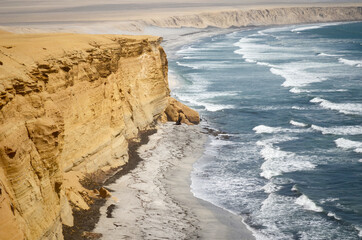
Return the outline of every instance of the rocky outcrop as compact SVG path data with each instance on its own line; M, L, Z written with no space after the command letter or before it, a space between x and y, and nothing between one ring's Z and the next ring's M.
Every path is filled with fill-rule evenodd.
M167 76L168 66L165 52L160 46L161 38L147 36L133 37L110 35L45 34L19 35L0 32L0 39L0 216L0 239L62 239L62 224L73 225L71 203L78 208L87 209L91 192L83 188L79 182L86 174L101 169L105 171L125 164L128 160L128 140L136 138L140 130L147 130L152 123L161 117L169 102L169 92Z
M150 25L162 27L178 28L185 27L203 28L212 27L224 28L235 27L257 26L276 25L288 24L309 23L347 21L358 21L362 20L362 6L330 6L308 7L299 6L297 7L272 7L264 8L258 7L253 9L249 8L219 11L205 12L194 14L186 14L174 16L162 17L153 17L142 22L146 25Z
M170 97L169 99L169 103L165 111L165 118L169 121L184 123L189 125L196 124L200 123L200 118L198 112L179 102L175 99Z

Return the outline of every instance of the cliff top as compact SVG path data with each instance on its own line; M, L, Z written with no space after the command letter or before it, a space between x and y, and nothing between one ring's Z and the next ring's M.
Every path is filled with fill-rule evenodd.
M112 44L117 40L121 40L140 41L146 40L152 42L156 42L161 41L160 37L150 36L138 36L116 35L94 35L86 34L64 33L49 33L15 34L0 30L0 62L5 55L22 62L26 65L29 61L33 62L45 58L50 55L62 55L65 51L72 50L81 50L88 49L96 45L101 46Z
M93 35L85 34L63 33L50 33L16 34L0 30L0 85L3 80L12 77L27 79L30 70L40 65L45 64L44 61L48 59L58 59L67 53L72 52L91 52L95 49L102 49L106 46L111 46L121 41L124 46L131 45L136 42L140 42L144 41L161 43L161 37L147 36L106 35Z

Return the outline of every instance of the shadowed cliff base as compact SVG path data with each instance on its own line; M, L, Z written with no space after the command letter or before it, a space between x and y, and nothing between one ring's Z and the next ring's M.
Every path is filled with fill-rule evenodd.
M139 156L144 160L139 162L138 166L128 174L123 176L116 182L107 186L117 200L109 199L101 209L101 217L94 230L95 233L101 233L104 240L123 239L254 239L253 235L242 222L241 218L200 199L195 198L190 191L192 164L202 155L209 131L198 126L178 125L167 123L159 126L158 132L151 136L149 142L138 149Z
M90 190L99 189L105 186L113 183L122 176L127 174L131 171L136 168L139 162L143 160L139 155L137 151L140 146L147 144L149 140L149 136L157 132L156 128L149 130L140 132L138 141L130 141L128 153L129 155L129 162L125 165L117 169L111 169L110 171L106 172L99 171L85 176L87 177L81 182L85 188ZM75 205L73 207L74 227L63 225L63 234L65 240L84 239L98 239L102 235L95 233L91 233L100 217L100 213L99 209L105 204L107 198L93 198L88 210L77 209ZM107 213L111 215L111 212Z
M108 196L106 190L94 192L84 188L79 182L87 176L91 179L98 179L96 172L107 172L128 162L128 141L138 136L139 131L147 129L161 116L168 105L169 92L167 76L167 61L165 53L160 45L160 37L142 36L60 34L13 34L0 31L0 166L1 209L0 238L9 239L59 239L63 238L62 225L74 226L71 204L79 209L87 210L92 197L99 195Z

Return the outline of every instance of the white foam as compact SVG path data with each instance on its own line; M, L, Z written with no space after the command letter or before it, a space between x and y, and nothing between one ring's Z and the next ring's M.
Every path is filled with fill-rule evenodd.
M283 129L279 127L271 127L263 125L259 125L255 127L254 126L253 131L254 131L258 134L265 133L272 133L279 132Z
M307 110L308 108L296 106L292 106L292 109L297 110Z
M235 107L232 105L224 105L220 104L206 103L202 103L202 104L205 108L207 111L214 112L223 110L228 109L232 109Z
M358 148L362 148L362 142L353 141L346 139L342 138L338 138L335 142L338 148L339 147L345 149L351 149Z
M322 27L323 26L309 26L305 27L301 27L297 28L291 30L291 32L299 32L309 30L318 29Z
M277 66L264 62L257 62L257 65L266 66L271 67L275 67Z
M251 59L245 59L246 62L252 63L256 63L256 61Z
M240 95L243 92L241 91L228 91L218 92L206 91L208 92L203 92L197 93L197 96L195 96L198 100L202 100L213 99L217 97L227 97Z
M296 185L293 185L292 189L291 187L291 191L297 192L298 190Z
M272 127L264 125L259 125L255 127L254 126L253 131L254 131L258 134L269 133L297 133L306 131L308 130L297 129L293 129L278 127Z
M273 193L278 191L282 188L279 186L278 186L271 182L269 182L261 189L263 189L265 193Z
M295 53L299 49L292 49L283 47L273 46L266 44L263 40L259 38L254 38L249 37L245 38L241 38L237 43L233 44L241 49L239 49L234 51L235 54L242 55L242 58L252 60L256 62L268 62L268 60L275 60L277 53L279 60L283 59L287 59L299 57L307 57L301 54L296 55Z
M236 107L232 105L227 105L210 103L203 101L206 100L198 97L188 95L190 96L188 96L182 95L184 96L180 96L180 100L181 99L190 103L195 106L199 106L205 108L206 111L214 112L227 109L233 109Z
M267 179L271 179L273 177L281 175L284 173L307 170L315 168L315 165L307 161L299 161L292 159L296 156L292 153L285 152L278 149L275 149L271 147L265 147L261 152L264 159L268 159L262 164L261 169L263 171L259 175Z
M176 61L177 65L190 68L195 69L200 69L196 66L191 64L181 63L177 61L177 63Z
M317 97L310 100L310 102L315 103L319 103L320 106L326 109L329 109L338 111L345 114L360 115L362 115L362 104L358 103L334 103L324 99Z
M177 62L176 61L177 65L190 68L195 70L202 69L218 69L233 68L234 66L227 61L199 61L201 62L185 63Z
M362 226L360 227L355 227L355 229L359 232L358 235L358 236L362 238Z
M339 62L344 64L347 65L360 68L362 67L362 60L350 60L342 58L337 59L339 60Z
M333 54L321 53L316 56L327 57L337 57L342 55Z
M341 220L341 218L336 215L336 214L332 212L328 212L327 216L328 215L330 217L332 217L337 220Z
M200 51L210 50L206 48L196 48L189 46L187 47L185 47L181 49L176 52L176 55L185 55L183 54L187 55Z
M317 131L319 131L323 133L321 134L328 135L326 134L341 135L358 135L362 134L362 126L348 126L330 127L322 127L315 125L311 125L311 128Z
M333 26L343 24L341 23L324 23L326 24L313 25L309 25L296 28L292 29L291 32L299 32L309 30L317 29L329 26Z
M307 127L308 125L304 123L299 122L292 120L291 119L290 124L291 124L295 126L302 127Z
M331 197L326 199L322 199L319 201L321 204L325 204L327 202L334 202L339 200L339 198L333 198Z
M259 36L266 36L269 35L265 33L265 31L259 31L257 32Z
M292 93L294 93L298 94L304 92L304 91L298 88L293 87L293 89L292 87L289 91Z
M278 68L271 67L270 72L276 75L283 77L285 80L282 85L284 87L303 87L313 83L325 81L327 80L327 78L319 74L311 73L304 70L305 67L299 66L293 65L295 64L291 64L289 65L285 65Z
M295 94L304 93L321 92L346 92L349 90L343 89L323 89L307 90L294 87L289 90L292 93L297 93Z
M301 206L303 206L304 209L316 212L323 212L323 208L318 206L310 199L305 195L303 194L295 200L295 203Z
M347 150L351 149L356 152L358 153L362 153L362 142L354 141L343 138L339 138L335 140L336 146L343 149L347 149Z
M260 168L262 171L259 175L267 179L271 179L272 177L280 175L287 172L291 172L312 169L316 166L310 162L303 159L295 154L291 152L287 152L280 149L279 147L273 146L273 144L267 141L258 141L256 145L263 146L262 150L260 152L261 156L265 159L265 161Z
M346 92L349 90L343 89L323 89L325 90L319 89L321 90L314 90L310 92Z

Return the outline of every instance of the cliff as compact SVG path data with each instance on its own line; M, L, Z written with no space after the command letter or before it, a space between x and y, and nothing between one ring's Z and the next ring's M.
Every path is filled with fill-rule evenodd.
M329 22L346 21L362 21L362 6L323 6L307 7L303 6L287 7L276 7L270 7L236 8L228 10L218 11L205 11L200 13L178 14L172 15L165 17L152 17L147 20L139 20L145 25L150 25L162 27L178 28L185 27L203 28L212 27L224 28L235 27L258 26L290 24L307 23Z
M12 34L0 31L0 216L0 239L63 239L62 223L72 227L73 221L71 205L84 209L89 208L87 203L92 192L83 188L79 182L85 175L101 169L105 171L125 164L128 160L128 141L137 138L139 131L147 129L158 119L166 119L164 110L169 107L169 92L167 76L168 66L165 52L160 46L161 38L146 36L132 37L112 35L42 34Z

